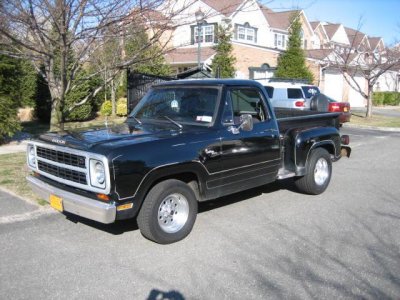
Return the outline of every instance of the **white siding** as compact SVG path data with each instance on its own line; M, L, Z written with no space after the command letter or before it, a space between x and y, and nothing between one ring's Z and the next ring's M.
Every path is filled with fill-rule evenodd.
M381 92L388 91L398 91L398 79L399 73L392 71L387 71L387 72L381 75L378 80L374 87L374 91L383 91Z
M207 5L202 2L199 2L195 4L190 6L183 12L173 18L173 21L177 24L185 24L177 27L174 32L172 40L174 47L178 47L191 45L191 26L196 24L195 16L195 12L200 8L205 14L205 21L208 23L216 23L220 24L223 17L222 15L218 13ZM202 46L209 46L205 43L202 43Z
M268 24L264 16L259 7L255 1L248 1L243 5L237 13L233 15L232 21L232 25L238 24L242 25L247 22L252 27L257 28L257 45L264 46L269 46L269 42L268 37L269 39L270 32Z
M341 25L331 39L331 43L332 42L349 45L350 43L346 32L343 26Z

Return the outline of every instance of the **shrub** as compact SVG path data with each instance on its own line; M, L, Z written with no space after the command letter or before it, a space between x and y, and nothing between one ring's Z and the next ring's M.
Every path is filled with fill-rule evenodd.
M374 92L373 95L373 105L380 106L384 105L388 105L395 106L400 105L400 93L398 92Z
M17 114L17 110L14 106L12 100L4 96L0 95L0 145L6 137L12 137L15 133L21 129L20 123L18 121Z
M117 102L116 114L119 116L127 116L127 99L125 98L119 98Z
M100 111L101 115L106 116L110 116L112 113L112 105L111 101L107 100L106 102L105 100L101 106L101 107Z

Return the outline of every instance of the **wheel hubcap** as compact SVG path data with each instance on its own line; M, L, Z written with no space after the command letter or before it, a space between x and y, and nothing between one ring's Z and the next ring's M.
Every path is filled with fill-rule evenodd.
M161 203L158 210L158 221L161 228L164 232L170 233L174 233L179 231L186 223L188 219L189 213L189 207L188 200L183 195L179 194L171 194L166 197Z
M322 185L325 183L329 176L329 168L328 163L325 158L320 158L317 162L314 171L314 178L317 185Z

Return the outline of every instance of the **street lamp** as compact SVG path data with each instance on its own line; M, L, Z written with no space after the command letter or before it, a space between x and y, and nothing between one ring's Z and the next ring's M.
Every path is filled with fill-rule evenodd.
M204 20L205 15L200 8L195 12L195 17L197 24L197 33L198 41L197 39L198 45L198 69L202 68L201 67L201 39L200 34L202 34L202 27Z

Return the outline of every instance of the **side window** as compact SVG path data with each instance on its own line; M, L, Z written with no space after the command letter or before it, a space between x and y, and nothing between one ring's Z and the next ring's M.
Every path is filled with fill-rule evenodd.
M301 89L289 88L287 90L288 98L291 99L296 99L303 98L302 90Z
M240 116L244 114L250 114L255 122L265 121L267 116L260 92L256 89L248 88L237 88L228 90L225 102L225 106L223 114L223 121L226 125L228 123L239 124L240 122Z
M269 98L273 98L274 91L274 87L269 86L265 86L265 88L267 92Z

